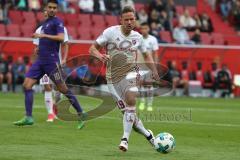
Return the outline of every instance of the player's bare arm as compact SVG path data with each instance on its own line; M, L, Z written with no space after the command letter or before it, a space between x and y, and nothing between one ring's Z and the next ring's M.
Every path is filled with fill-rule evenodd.
M100 51L102 48L102 46L95 42L96 43L92 44L89 50L90 55L91 55L99 59L104 62L106 62L110 59L109 55L104 54L100 53Z
M51 40L63 42L64 40L64 33L60 33L57 35L42 34L40 34L34 33L33 36L33 38L41 38L39 39L43 38L47 38Z
M69 46L68 42L66 42L62 44L62 49L63 47L62 54L62 59L61 63L64 64L65 64L68 56Z
M147 66L151 69L153 76L154 79L156 80L160 80L160 78L158 74L158 72L155 65L154 61L151 55L152 54L144 53L144 59L146 63Z

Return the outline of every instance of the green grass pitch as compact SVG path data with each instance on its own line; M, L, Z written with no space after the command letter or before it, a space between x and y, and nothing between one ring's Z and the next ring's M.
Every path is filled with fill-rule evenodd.
M166 154L157 153L143 137L133 132L130 138L129 147L129 151L125 153L119 152L118 147L122 133L122 124L121 115L117 109L100 118L88 121L85 128L81 130L76 129L77 125L76 122L55 121L54 123L46 123L46 116L47 116L42 94L35 95L34 108L33 114L36 123L32 126L22 127L16 127L11 123L23 117L24 109L24 98L23 94L6 94L0 93L0 160L44 160L123 160L183 160L237 160L240 156L240 99L215 99L164 97L156 98L154 102L155 110L158 110L154 116L144 112L140 113L146 127L153 130L155 134L165 131L170 133L176 138L176 148L172 153ZM79 97L83 107L88 109L92 106L96 106L99 101L89 100L85 97Z

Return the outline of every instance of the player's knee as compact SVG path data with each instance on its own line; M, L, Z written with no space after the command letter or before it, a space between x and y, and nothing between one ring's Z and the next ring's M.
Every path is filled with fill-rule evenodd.
M33 85L35 84L35 80L25 79L23 84L23 88L26 90L28 90L32 89Z
M58 91L62 93L62 94L66 94L68 90L68 88L64 85L57 85L57 87Z
M48 92L52 91L52 89L50 85L44 85L44 90Z
M136 94L132 92L128 92L126 95L126 99L125 97L127 105L131 106L135 106L136 104Z
M27 90L31 89L30 85L25 82L23 83L23 87L26 91Z

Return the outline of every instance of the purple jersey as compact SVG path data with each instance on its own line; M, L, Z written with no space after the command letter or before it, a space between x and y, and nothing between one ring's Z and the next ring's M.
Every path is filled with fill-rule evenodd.
M61 42L48 39L49 38L41 38L39 42L39 48L38 57L40 61L46 63L50 63L59 62L59 50ZM52 35L57 35L60 33L64 33L64 27L63 23L59 18L55 17L50 17L52 18L48 18L42 25L41 33Z

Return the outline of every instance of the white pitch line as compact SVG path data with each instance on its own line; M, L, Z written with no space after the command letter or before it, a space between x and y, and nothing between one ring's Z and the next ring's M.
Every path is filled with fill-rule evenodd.
M177 124L189 124L194 125L207 126L211 126L226 127L240 127L240 123L239 125L237 124L221 123L205 123L201 122L187 121L144 121L144 123L162 123ZM121 118L107 116L98 117L101 119L106 119L117 120L121 120Z

